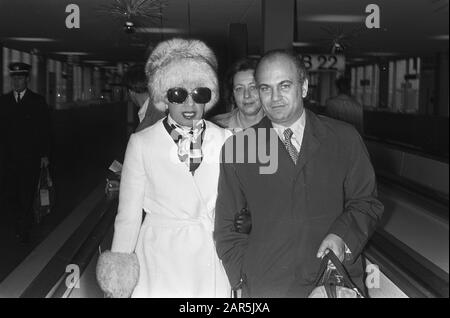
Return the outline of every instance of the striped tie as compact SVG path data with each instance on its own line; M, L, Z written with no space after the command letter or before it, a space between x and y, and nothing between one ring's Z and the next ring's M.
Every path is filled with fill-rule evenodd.
M295 164L296 164L299 154L297 150L294 146L291 141L291 138L293 134L292 130L289 128L288 128L283 131L284 139L283 143L287 150L291 158Z

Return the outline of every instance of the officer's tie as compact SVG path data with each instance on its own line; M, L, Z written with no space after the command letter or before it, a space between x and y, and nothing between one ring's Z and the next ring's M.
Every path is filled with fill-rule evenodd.
M291 141L291 138L293 134L292 130L289 128L288 128L283 131L284 139L283 143L287 150L291 158L294 162L296 164L299 154L297 150L294 146Z

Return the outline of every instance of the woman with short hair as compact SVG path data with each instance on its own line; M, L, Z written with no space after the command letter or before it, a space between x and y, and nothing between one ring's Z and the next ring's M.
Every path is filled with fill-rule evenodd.
M259 94L254 76L255 69L257 64L256 60L246 58L235 62L230 69L226 77L225 88L226 101L232 108L231 112L215 116L211 120L221 127L236 130L245 129L259 122L264 117L264 113L260 103Z

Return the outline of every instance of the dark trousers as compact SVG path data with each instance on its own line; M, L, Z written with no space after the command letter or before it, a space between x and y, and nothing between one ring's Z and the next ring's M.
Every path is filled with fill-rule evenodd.
M39 175L40 171L39 162L27 162L22 164L18 164L10 168L8 172L7 182L6 186L8 194L7 197L8 205L14 215L15 220L16 232L21 235L29 235L31 231L33 223L33 205L35 196L37 193L37 187L39 179Z

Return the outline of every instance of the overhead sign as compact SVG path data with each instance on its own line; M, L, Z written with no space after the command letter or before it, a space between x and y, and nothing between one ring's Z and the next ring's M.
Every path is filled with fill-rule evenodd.
M321 54L303 54L299 55L305 66L308 71L336 71L343 72L345 69L345 58L343 55Z

